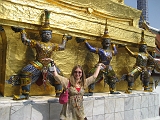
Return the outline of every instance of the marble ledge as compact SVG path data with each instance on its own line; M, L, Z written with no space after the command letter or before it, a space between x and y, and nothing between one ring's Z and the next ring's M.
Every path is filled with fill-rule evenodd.
M142 97L146 96L149 96L154 97L151 95L156 95L158 98L158 94L155 92L148 92L138 91L134 91L130 94L127 94L123 92L119 91L121 93L119 94L109 94L109 92L101 93L93 93L93 96L83 96L84 100L84 101L97 100L105 100L107 98L124 98L133 97L144 96ZM14 103L12 104L20 103L18 104L23 103L24 106L25 103L29 103L29 102L33 104L36 103L59 103L57 96L56 98L55 95L41 96L30 96L28 100L13 100L12 97L4 97L0 95L0 104L7 104ZM152 99L151 97L150 99Z
M159 116L159 94L155 92L154 92L133 91L133 93L131 94L125 94L124 92L120 92L121 94L98 93L94 93L93 96L84 96L84 102L83 100L85 114L88 119L89 120L143 120L149 118L154 118ZM49 95L51 96L32 96L27 100L22 100L16 101L12 100L12 97L0 97L0 113L1 119L6 120L55 120L59 120L59 114L61 110L62 106L54 95Z

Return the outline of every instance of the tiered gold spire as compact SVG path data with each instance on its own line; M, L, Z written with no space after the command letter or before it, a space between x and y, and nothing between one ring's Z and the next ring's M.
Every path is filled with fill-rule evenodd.
M141 42L140 40L139 45L146 45L146 43L144 39L144 29L142 29L141 36Z
M109 34L108 36L108 31L107 22L107 18L106 20L106 24L104 34L102 37L103 38L110 38Z
M46 9L44 10L45 14L45 20L44 24L40 29L40 34L43 30L47 30L52 31L51 27L50 29L50 24L49 20L50 16L50 11L49 11Z

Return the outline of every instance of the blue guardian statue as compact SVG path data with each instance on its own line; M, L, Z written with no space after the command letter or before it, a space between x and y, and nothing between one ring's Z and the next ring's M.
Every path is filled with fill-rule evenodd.
M77 37L76 40L78 43L83 42L85 42L85 44L87 48L90 52L92 52L96 54L98 54L99 58L99 60L97 64L98 66L98 63L102 63L107 66L106 67L106 68L101 70L95 82L88 87L88 91L89 93L85 95L92 95L93 93L93 92L95 85L96 82L98 82L102 80L104 80L104 84L106 84L106 82L109 86L110 94L120 94L120 93L115 91L116 83L117 82L119 81L117 77L116 76L115 72L110 64L113 56L115 56L117 54L117 50L115 44L111 43L111 39L109 35L108 34L107 24L105 30L103 37L102 35L101 40L102 48L100 48L92 47L88 42L88 41L83 38L81 38ZM94 68L90 70L89 75L92 75L94 72L96 65ZM111 48L112 46L112 50Z

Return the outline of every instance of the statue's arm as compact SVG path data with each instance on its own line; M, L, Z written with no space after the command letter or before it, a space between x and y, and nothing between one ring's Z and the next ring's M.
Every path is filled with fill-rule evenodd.
M76 37L76 42L78 43L85 42L85 44L87 48L90 52L94 52L94 53L98 51L98 49L91 46L85 38Z
M15 33L20 32L21 36L21 40L23 44L27 45L31 45L31 40L26 37L26 33L24 28L18 27L16 27L12 26L11 28Z
M148 65L151 69L152 71L154 67L159 73L160 71L160 67L158 63L160 60L153 57L147 52L148 56Z
M97 50L96 48L91 46L87 41L88 40L85 40L85 44L86 46L89 51L94 53L98 51Z
M130 50L126 45L125 48L129 55L133 57L137 57L138 55L138 53L135 53Z
M27 36L25 30L24 29L20 32L21 34L21 39L23 44L30 46L31 44L31 40L27 38Z
M58 45L60 46L57 46L60 48L57 50L64 50L66 45L66 43L67 41L72 39L72 36L67 35L63 35L62 39L62 43Z
M113 54L114 55L116 55L118 52L115 44L112 44Z
M154 61L155 59L155 66L154 66L156 70L156 71L160 72L160 65L157 63L160 62L160 60L155 58Z

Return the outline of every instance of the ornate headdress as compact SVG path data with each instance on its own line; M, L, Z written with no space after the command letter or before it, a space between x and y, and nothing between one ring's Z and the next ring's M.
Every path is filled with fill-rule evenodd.
M146 45L146 43L144 39L144 30L142 30L141 35L141 42L140 40L139 45Z
M102 39L105 38L110 38L109 34L108 36L108 31L107 22L107 18L106 20L106 24L104 34L102 37Z
M50 27L49 19L50 15L50 11L49 11L46 9L44 10L45 14L45 20L44 25L40 28L39 32L40 30L40 33L45 30L53 31L52 30Z

